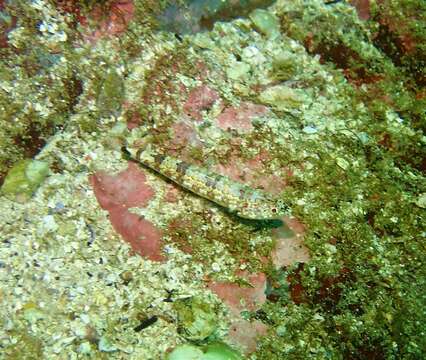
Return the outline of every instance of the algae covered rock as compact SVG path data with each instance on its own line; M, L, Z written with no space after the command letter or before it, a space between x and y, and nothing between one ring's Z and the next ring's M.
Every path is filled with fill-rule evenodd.
M266 10L262 9L255 9L249 16L249 17L253 24L254 28L268 37L277 36L280 34L280 28L278 19L270 12Z
M418 206L422 208L426 208L426 193L421 193L423 194L420 194L415 202L417 206Z
M100 110L101 116L107 116L111 113L119 110L123 100L124 92L124 84L122 79L118 73L114 70L110 70L105 76L102 82L97 100L97 105Z
M305 100L303 92L297 89L293 89L287 86L283 85L277 85L268 88L259 95L259 100L264 104L270 105L281 111L286 111L294 109L300 107Z
M274 57L272 65L273 69L272 70L272 77L277 80L284 81L291 79L295 74L297 70L297 62L298 60L296 56L289 52L280 52Z
M193 341L202 341L214 333L217 328L217 316L212 305L197 297L193 297L177 301L174 306L178 316L178 322L179 330L186 339Z
M250 65L243 62L237 62L231 66L227 69L227 75L230 79L235 80L241 79L245 77L249 74L250 70Z
M1 193L12 199L20 201L24 201L31 197L31 196L49 173L49 164L43 161L28 159L20 161L11 168L8 173L1 188Z
M238 352L227 345L219 342L215 342L204 347L200 347L192 345L186 344L180 345L175 348L166 358L166 360L243 360L243 358Z

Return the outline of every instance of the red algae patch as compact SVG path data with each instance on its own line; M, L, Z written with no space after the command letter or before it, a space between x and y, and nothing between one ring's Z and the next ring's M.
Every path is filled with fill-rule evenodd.
M129 208L139 206L146 206L154 194L154 190L145 183L146 179L145 175L141 169L136 164L129 162L127 169L116 175L109 175L104 172L99 172L91 176L90 180L93 186L97 198L102 208L108 210L114 206L118 206L126 209Z
M93 187L97 199L101 207L109 212L111 224L116 231L131 245L133 250L143 256L156 261L163 260L163 256L161 252L161 245L162 233L150 222L127 210L132 207L142 207L147 205L154 194L154 190L146 184L146 178L144 172L135 164L130 162L127 169L115 175L109 175L102 171L90 176L89 180Z
M305 230L305 228L303 224L295 218L284 217L283 219L284 225L271 231L276 244L274 249L271 255L272 261L276 268L280 268L298 262L306 263L310 260L309 250L306 247L303 242L303 237Z
M180 122L173 123L171 127L173 134L172 138L163 145L171 151L178 150L183 150L191 146L201 146L201 142L193 126L192 126L184 121L178 121Z
M109 6L109 14L105 15L105 10L101 6L97 6L92 10L90 15L91 19L98 23L96 30L84 36L87 41L94 42L103 37L119 35L125 32L129 23L133 19L135 11L135 6L132 0L118 0L113 2ZM84 26L88 26L88 20L83 17L80 22Z
M266 288L266 275L262 273L249 274L245 272L239 272L239 275L248 281L252 287L244 287L235 283L227 282L210 282L207 287L226 303L231 311L237 318L230 326L229 336L233 341L241 346L246 354L253 352L256 348L256 341L258 336L265 335L267 331L267 326L259 321L255 321L251 322L246 320L241 317L240 312L245 310L254 311L258 309L266 300L265 290Z
M260 321L256 320L251 322L243 319L232 322L230 327L229 336L232 340L234 342L240 345L244 349L244 353L247 354L254 352L256 349L256 341L259 336L263 336L267 334L268 326Z
M264 115L268 112L268 108L262 105L255 104L247 102L242 102L239 107L229 107L224 110L216 119L216 123L219 128L226 130L230 129L235 130L242 132L249 132L253 130L252 119L256 117Z
M370 5L370 0L351 0L350 3L356 8L358 15L361 20L369 20L371 16Z
M166 193L164 197L164 199L166 202L173 203L177 203L179 199L179 195L180 191L177 187L173 185L169 185Z
M159 261L164 260L164 257L161 252L161 247L162 233L150 222L135 214L117 209L109 210L111 223L114 228L131 246L135 252L150 259L150 260Z
M238 314L241 311L246 310L253 311L255 310L266 301L265 288L266 290L266 276L262 273L249 274L241 272L239 275L246 279L250 283L252 287L243 287L235 283L227 282L212 282L208 284L208 288L212 291L228 305L233 312Z
M219 94L214 90L210 88L206 85L202 85L191 90L187 100L183 107L185 113L191 117L196 120L201 120L201 111L210 109L216 101L220 99Z

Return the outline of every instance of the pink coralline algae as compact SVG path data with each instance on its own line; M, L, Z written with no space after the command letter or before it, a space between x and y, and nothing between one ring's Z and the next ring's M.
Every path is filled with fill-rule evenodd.
M257 338L260 336L265 336L267 333L268 326L260 321L256 320L251 322L243 319L234 321L231 325L229 332L229 336L233 341L241 346L246 354L253 353L256 349Z
M238 156L232 156L226 164L219 164L215 166L215 170L222 175L227 176L235 181L245 183L255 188L263 189L271 194L279 194L285 187L287 183L286 179L292 175L290 171L285 171L284 176L279 176L275 174L268 174L264 172L268 161L270 161L270 155L264 150L250 160L245 161Z
M125 240L129 242L135 252L152 260L158 261L165 260L161 252L161 245L162 233L150 222L144 219L139 216L128 211L122 211L115 209L110 211L110 221L114 228Z
M233 312L238 313L243 310L247 310L251 311L255 310L266 301L265 291L266 285L266 277L264 273L248 274L241 272L238 274L246 279L253 287L242 287L237 284L229 282L212 282L208 284L208 288L218 295L230 308Z
M85 39L93 42L103 37L118 35L126 31L128 25L134 16L135 10L134 4L132 0L118 0L113 2L109 6L109 14L105 18L105 10L100 6L95 7L90 14L92 20L98 21L97 29L91 33L85 35ZM83 26L87 26L88 22L85 18L81 18L81 23Z
M193 89L190 93L187 100L183 106L184 112L195 120L201 120L202 116L201 115L201 111L210 109L216 101L220 99L219 94L214 90L210 88L206 85L202 85Z
M165 195L164 198L165 201L171 203L177 203L179 199L179 197L181 190L176 187L175 185L171 184L169 184Z
M173 137L164 144L167 149L171 150L171 155L175 155L179 154L182 155L182 151L184 152L189 146L194 147L200 147L202 144L193 126L183 121L175 122L171 127L171 131L173 132Z
M248 354L254 351L256 347L256 339L260 336L266 334L267 326L259 321L249 322L241 317L240 312L245 310L254 311L258 309L266 300L265 290L266 286L266 277L264 273L249 274L245 272L239 272L239 275L248 281L253 287L242 287L238 284L227 282L211 282L207 287L212 291L227 304L230 310L237 319L230 325L229 335L232 340L244 348L244 352Z
M224 130L236 130L240 132L249 132L253 130L252 119L256 117L264 115L268 112L268 108L262 105L255 104L247 102L243 102L237 107L228 107L217 117L215 121L218 127Z
M99 172L92 176L92 185L94 183L95 193L102 208L106 209L118 206L125 209L138 206L142 207L147 205L149 201L153 196L154 192L152 188L145 184L145 175L141 169L135 164L130 162L126 170L116 175L109 175L103 172Z
M143 207L147 205L154 194L153 189L147 185L145 175L139 167L133 163L129 163L128 168L122 172L116 175L109 175L104 172L98 172L90 177L90 181L92 185L97 199L101 207L109 212L112 226L131 246L133 250L141 255L153 260L159 261L164 259L161 250L161 245L162 233L150 222L135 214L131 213L128 209L132 207Z
M293 264L298 262L305 263L310 260L309 249L303 244L303 236L305 232L305 227L300 221L295 218L286 217L281 220L286 224L278 228L273 229L272 233L275 243L275 247L271 255L273 264L277 268L279 268Z

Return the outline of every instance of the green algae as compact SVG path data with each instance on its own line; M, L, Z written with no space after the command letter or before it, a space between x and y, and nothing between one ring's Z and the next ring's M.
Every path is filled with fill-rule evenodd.
M296 109L302 105L305 99L303 92L297 90L284 85L276 85L268 88L259 95L259 101L262 103L273 106L275 108L280 111L288 111L294 109Z
M243 360L242 356L235 350L229 346L223 343L217 342L209 344L205 347L205 354L203 360Z
M293 54L289 52L279 52L274 58L272 63L272 67L271 76L275 79L281 81L285 81L290 79L294 76L297 71L297 57Z
M183 336L188 340L195 341L202 341L213 335L218 328L217 317L214 307L209 303L197 297L191 297L191 298L179 300L174 303L174 308L177 313L178 323L178 327Z
M262 33L269 37L279 36L280 32L280 27L279 22L276 16L275 16L270 12L266 10L260 9L256 9L248 16L253 23L254 27Z
M184 344L175 348L171 353L167 355L167 360L198 360L202 359L204 354L202 350L198 347L194 345Z
M101 112L101 116L106 116L120 109L123 100L124 86L123 81L120 75L113 69L107 72L100 84L99 94L97 98L97 105Z
M186 344L180 345L167 355L166 360L242 360L243 358L237 351L233 349L229 346L223 343L215 342L201 348L193 345Z
M22 201L28 200L34 192L37 189L47 176L49 172L49 164L43 161L27 159L19 162L10 169L1 188L1 192L10 198Z
M243 78L247 76L250 70L250 65L245 63L239 62L235 64L234 64L227 69L227 75L230 79L235 80L243 79Z
M9 332L7 334L15 339L15 344L9 347L4 351L2 355L6 356L7 359L14 360L34 360L38 359L43 358L43 342L39 339L31 335L31 332L26 329L17 329Z
M415 202L417 206L418 206L422 208L426 208L426 193L421 193L423 194L420 194Z

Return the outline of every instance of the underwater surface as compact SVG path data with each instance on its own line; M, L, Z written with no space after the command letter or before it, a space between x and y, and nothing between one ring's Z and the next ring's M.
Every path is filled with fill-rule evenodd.
M426 2L418 0L367 0L335 1L305 0L163 0L0 0L0 359L165 359L169 360L308 359L422 359L426 350L426 176Z

